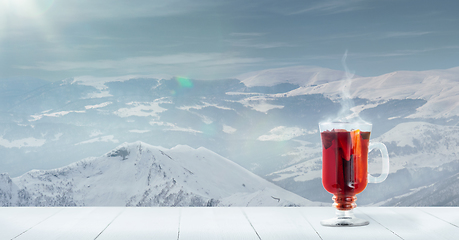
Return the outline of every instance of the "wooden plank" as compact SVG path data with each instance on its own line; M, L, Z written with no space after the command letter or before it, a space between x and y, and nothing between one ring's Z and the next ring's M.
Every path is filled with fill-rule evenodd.
M321 239L325 240L329 240L338 239L343 240L347 239L354 240L360 239L385 240L400 240L400 238L392 232L379 224L372 219L358 211L358 207L354 211L356 217L368 220L370 225L355 227L330 227L322 226L320 223L321 220L332 218L335 216L335 209L332 207L318 207L310 208L306 207L299 209L315 230L320 235Z
M459 235L459 228L458 228L439 219L415 208L409 207L395 207L391 208L361 208L360 210L369 216L373 219L392 231L405 240L418 239L446 239L457 240Z
M300 239L320 239L319 235L315 231L306 219L301 213L299 208L263 207L255 207L251 208L245 208L243 209L252 225L262 240L276 239L287 239L291 240Z
M210 207L208 208L181 208L181 214L179 238L181 240L210 239L209 240L225 239L258 240L260 239L258 237L245 216L241 208L236 208L224 207L218 208Z
M95 208L81 207L66 207L61 209L58 213L47 219L41 222L15 239L20 240L49 239L94 239L97 235L122 209L123 208L115 208L105 209L108 211L102 211Z
M21 207L4 207L0 209L0 239L13 239L21 235L29 230L34 227L41 222L51 217L63 209L59 208Z
M104 240L108 239L113 240L131 239L140 240L147 239L176 240L178 235L180 210L179 208L142 207L128 207L97 237L97 240Z
M125 209L121 207L92 207L89 212L77 221L76 220L75 225L71 226L61 233L56 239L63 240L80 240L89 239L93 240Z
M422 211L423 211L436 217L454 226L459 227L459 213L458 215L459 208L457 207L423 207L421 208L415 208Z
M420 226L414 223L414 222L402 215L397 213L393 208L362 208L364 207L358 209L367 215L367 217L380 224L396 234L401 238L406 240L411 239L417 238L422 230ZM435 239L435 235L427 234L425 236L426 238ZM424 237L420 239L425 239Z
M356 216L369 220L371 225L360 227L325 227L320 225L320 220L334 217L334 209L330 207L278 208L261 207L243 208L127 208L123 207L41 208L29 208L16 207L12 208L0 208L0 239L15 239L19 240L36 239L64 239L68 240L79 239L110 239L114 240L123 239L169 239L173 240L214 239L247 239L251 240L288 239L320 239L324 240L333 239L350 239L354 240L363 239L458 239L459 233L459 208L417 208L387 207L383 208L371 207L359 207L355 210Z

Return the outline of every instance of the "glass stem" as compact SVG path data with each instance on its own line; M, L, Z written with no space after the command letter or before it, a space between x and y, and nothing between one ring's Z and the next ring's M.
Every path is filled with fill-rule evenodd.
M340 210L346 211L354 209L357 206L355 202L357 199L357 197L355 196L350 196L334 195L332 198L334 202L333 206L337 209Z
M354 218L354 214L353 209L347 210L338 210L337 208L336 213L336 217L339 219L350 219Z

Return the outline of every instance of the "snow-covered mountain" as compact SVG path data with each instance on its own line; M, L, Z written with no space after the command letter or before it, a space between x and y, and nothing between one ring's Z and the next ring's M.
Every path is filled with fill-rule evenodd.
M313 205L313 203L297 195L287 191L267 181L234 163L205 148L194 149L188 146L181 145L170 149L152 146L142 142L136 142L129 144L125 143L100 157L86 159L61 168L50 170L35 170L15 178L11 178L6 174L0 175L0 206L7 206L298 206Z
M370 184L359 197L358 204L400 204L386 200L404 197L408 193L445 181L458 172L459 68L413 72L409 71L400 71L373 77L352 76L341 71L315 67L297 66L246 73L234 79L207 81L202 81L180 77L169 79L159 79L137 76L126 76L109 78L81 77L70 78L60 82L49 83L33 79L0 80L1 101L0 108L0 172L8 172L13 179L33 169L51 169L61 167L90 156L99 156L122 143L141 141L171 149L177 145L187 145L197 149L202 146L299 195L315 201L330 202L331 195L324 190L321 183L321 152L318 122L336 118L337 114L343 112L348 119L359 117L373 124L371 139L384 142L388 148L391 160L391 173L386 181L380 184ZM370 172L378 173L378 162L370 162ZM347 111L342 111L342 105L347 106ZM15 186L6 184L1 189ZM429 200L424 204L434 204ZM8 175L2 175L6 180Z
M362 77L354 76L351 81L351 86L348 87L350 98L355 99L364 99L374 103L369 105L367 102L357 103L353 111L357 113L365 109L372 108L383 103L395 100L422 100L426 101L424 105L418 107L415 112L406 116L393 116L393 118L400 117L405 117L413 119L420 118L442 118L457 117L459 114L459 67L443 70L434 70L414 72L412 71L402 71L394 72L375 77ZM346 77L338 71L322 69L323 68L295 68L284 68L267 70L259 72L248 73L240 76L239 79L245 84L249 86L272 86L282 83L293 83L299 87L287 92L278 95L278 97L282 97L316 94L322 94L332 99L338 99L343 97L343 86L346 82Z
M391 198L380 203L378 205L395 206L459 206L459 173L456 173L441 180L432 184L412 189L411 191L405 194Z

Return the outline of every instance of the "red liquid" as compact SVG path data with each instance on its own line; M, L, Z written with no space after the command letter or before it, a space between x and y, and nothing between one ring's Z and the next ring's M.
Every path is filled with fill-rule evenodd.
M357 130L350 132L345 130L335 129L331 131L325 131L321 133L323 162L322 165L322 182L325 189L334 195L335 207L340 210L349 210L355 207L355 195L363 191L367 184L367 163L370 132L361 132Z

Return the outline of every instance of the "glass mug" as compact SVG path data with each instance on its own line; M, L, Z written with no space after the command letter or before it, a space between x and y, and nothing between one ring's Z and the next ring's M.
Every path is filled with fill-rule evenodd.
M368 123L328 122L319 124L322 143L322 182L324 187L329 193L333 194L334 206L336 209L336 217L331 219L323 220L320 223L325 226L362 226L370 223L366 220L354 217L353 210L356 206L356 195L362 192L366 187L368 183L378 183L382 182L387 178L389 171L389 159L386 146L381 142L369 142L372 125ZM374 149L380 149L382 156L382 173L378 178L368 174L368 153Z

